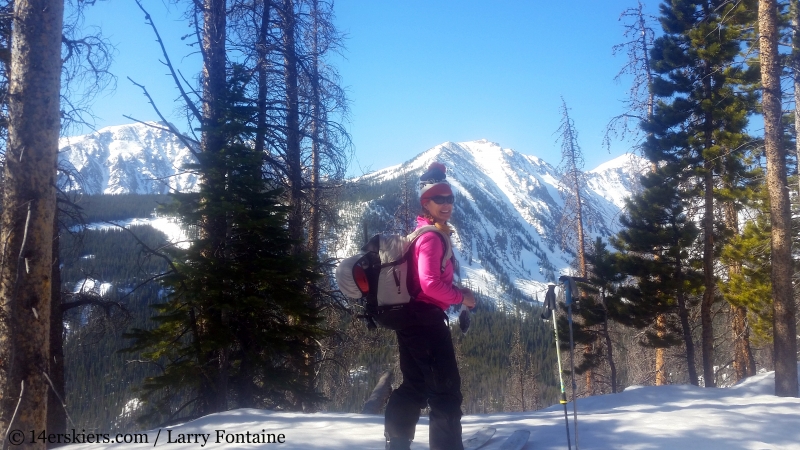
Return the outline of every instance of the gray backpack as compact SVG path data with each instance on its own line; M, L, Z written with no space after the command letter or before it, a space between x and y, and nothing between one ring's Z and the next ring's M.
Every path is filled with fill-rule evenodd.
M383 327L396 330L408 325L408 314L405 307L412 299L408 286L409 256L413 245L419 237L428 232L434 232L441 238L445 249L441 263L441 271L443 272L447 262L453 255L450 239L432 224L417 229L409 235L376 235L367 242L358 254L342 260L336 270L336 278L339 288L346 296L356 299L364 299L365 314L360 317L367 319L368 326L374 327L376 322Z

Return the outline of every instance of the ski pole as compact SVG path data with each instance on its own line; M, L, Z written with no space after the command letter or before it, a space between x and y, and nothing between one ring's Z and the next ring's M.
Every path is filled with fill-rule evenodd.
M565 302L567 307L568 315L569 334L570 342L570 352L571 380L574 421L574 429L576 445L576 450L579 450L578 424L577 405L576 393L577 387L575 379L574 356L573 322L572 313L572 308L574 301L573 295L577 292L575 284L576 277L563 276L559 279L563 281L565 292Z
M571 450L570 433L568 414L566 393L563 378L563 372L561 362L557 326L555 313L556 305L555 284L549 284L547 293L545 297L545 310L542 314L542 319L547 320L547 309L550 309L551 313L551 318L554 328L555 343L561 392L560 402L564 408L564 412L568 449Z

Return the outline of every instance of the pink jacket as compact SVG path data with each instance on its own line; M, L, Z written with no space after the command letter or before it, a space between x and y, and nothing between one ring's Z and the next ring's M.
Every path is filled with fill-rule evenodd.
M445 311L450 305L462 303L463 298L461 291L453 285L454 268L452 260L447 261L444 272L441 271L441 263L445 250L444 244L437 233L425 233L417 239L411 254L411 267L417 267L416 272L412 270L409 274L411 279L409 285L411 295L417 300L433 304ZM420 216L417 220L417 228L431 224L426 219Z

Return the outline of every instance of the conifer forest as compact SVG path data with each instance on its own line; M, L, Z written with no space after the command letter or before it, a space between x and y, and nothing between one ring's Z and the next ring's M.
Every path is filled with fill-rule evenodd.
M394 332L366 327L362 303L339 292L333 276L342 248L354 248L376 233L408 233L420 206L415 189L420 170L378 184L347 178L353 151L347 125L349 98L332 56L346 47L344 32L335 26L335 3L329 0L177 0L202 65L197 74L180 73L170 62L185 55L170 54L143 0L134 0L163 52L151 55L166 71L178 98L154 98L146 85L136 85L163 121L147 123L171 132L192 152L195 162L180 169L197 175L197 190L167 194L90 195L80 189L81 176L58 164L59 137L92 120L92 100L114 86L110 65L115 52L105 30L81 27L82 12L101 0L0 0L0 209L0 439L12 424L18 429L129 431L176 423L240 407L303 412L383 412L364 405L381 379L397 387L402 380ZM728 386L764 370L775 370L775 395L797 398L798 291L793 246L800 238L799 197L800 0L663 0L651 15L638 0L619 15L625 31L613 51L625 57L619 76L631 81L628 97L606 127L606 140L634 139L633 152L648 162L620 215L606 228L597 228L598 208L589 198L575 106L562 99L558 137L562 210L544 223L554 237L545 244L512 241L513 223L495 240L497 248L524 246L539 256L558 250L572 259L568 268L549 260L539 271L554 284L565 271L584 279L571 328L563 305L555 313L561 360L569 361L569 335L574 335L574 369L564 366L567 394L581 397L618 393L633 385L691 384L708 388ZM464 414L529 411L557 404L561 393L553 322L542 320L544 292L532 298L517 287L500 262L485 257L507 299L479 292L469 331L462 334L453 309L450 322L462 383ZM480 225L469 219L496 206L478 190L466 185L471 201L455 204L452 224L460 236L478 232ZM176 243L151 225L128 225L129 219L161 217L180 227L185 238ZM171 124L160 111L178 108L186 123ZM460 263L470 265L478 255L469 250Z

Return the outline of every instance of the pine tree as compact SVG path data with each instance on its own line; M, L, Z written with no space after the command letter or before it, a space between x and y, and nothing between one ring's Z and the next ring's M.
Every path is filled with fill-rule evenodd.
M743 308L748 314L748 328L752 328L758 339L764 342L772 341L772 305L770 269L770 233L767 199L763 198L758 207L755 219L746 223L741 233L734 236L722 250L720 259L725 264L737 264L739 269L729 275L727 282L721 285L722 292L728 302L735 308ZM742 371L745 375L753 369L734 367L738 377ZM760 195L765 198L766 193ZM752 365L751 361L746 364Z
M322 337L320 312L306 292L306 286L318 277L310 268L310 255L293 251L297 243L288 236L286 207L280 204L281 191L275 188L275 181L263 177L260 154L252 149L246 139L246 119L252 112L243 96L244 71L235 71L222 129L226 144L221 153L201 153L198 164L201 171L216 170L226 182L222 185L202 185L198 193L178 194L176 209L185 224L203 224L204 217L224 217L229 226L223 242L213 241L214 251L207 251L213 240L201 232L187 250L174 249L174 271L163 280L170 293L168 301L157 306L156 328L149 330L136 329L127 336L135 340L129 351L143 351L144 358L165 366L162 374L146 379L143 397L153 408L144 420L172 419L178 414L189 417L240 406L287 407L301 402L310 404L321 400L308 377L312 375L300 365L308 354L315 354L314 340ZM219 387L226 387L226 393L218 392Z
M683 342L690 384L698 385L692 327L689 321L689 311L691 300L702 284L701 276L694 267L698 264L690 251L700 232L685 212L686 193L679 188L680 166L669 164L642 178L643 191L626 203L626 212L620 219L623 228L614 239L614 246L624 253L624 258L621 262L621 272L635 278L637 284L620 287L619 295L627 299L630 310L631 325L637 328L643 328L654 323L659 315L668 316L663 333L647 332L645 344L654 347L670 347Z
M693 187L692 197L702 209L702 241L704 286L701 311L703 367L705 386L715 387L714 357L713 306L717 298L717 282L715 274L715 246L720 236L716 227L717 197L715 187L728 155L735 157L740 155L732 151L742 145L748 114L752 111L753 95L740 87L749 74L742 66L740 50L748 26L752 19L752 2L730 2L723 0L673 0L662 5L660 20L665 34L656 40L651 54L652 68L657 75L653 82L653 92L659 100L653 118L644 124L645 131L650 134L644 146L645 153L652 162L679 165L684 168L681 174L684 188Z
M590 294L582 299L579 313L583 319L582 331L581 336L585 336L586 342L593 350L591 356L585 359L576 371L581 372L591 366L598 367L604 362L609 366L609 383L612 393L618 392L617 385L618 379L610 327L611 322L618 321L624 324L630 324L628 307L617 293L618 287L624 279L619 263L619 254L609 252L606 244L598 236L587 256L590 285L583 285L584 291Z

